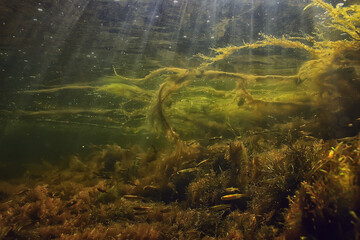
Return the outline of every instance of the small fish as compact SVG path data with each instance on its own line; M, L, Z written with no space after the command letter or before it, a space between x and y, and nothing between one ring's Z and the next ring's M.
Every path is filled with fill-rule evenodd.
M144 186L143 189L143 190L147 191L145 190L157 190L161 189L157 186L151 185L146 185L148 186Z
M209 208L214 211L219 211L227 209L231 207L231 205L229 204L219 204L221 205L216 205Z
M188 169L183 169L176 172L178 174L191 173L199 170L196 168L186 168Z
M209 159L206 159L202 161L197 164L197 168L198 167L208 162Z
M227 189L226 187L225 192L229 193L240 192L239 188L231 187L228 188Z
M194 140L193 140L191 141L190 141L186 143L188 145L186 146L191 146L196 144L198 143Z
M142 199L142 197L135 195L125 195L123 196L125 199L134 200L138 200Z
M151 209L151 207L137 206L136 206L132 208L136 211L147 211Z
M319 171L324 173L327 174L328 174L328 171L327 171L323 169L319 169Z
M309 135L303 137L306 137L304 138L315 140L315 137L311 136L307 136Z
M209 141L214 141L223 139L223 136L216 136L218 137L213 137L209 138Z
M111 179L111 176L110 176L106 174L97 172L93 172L93 174L97 177L105 179Z
M236 200L242 198L246 196L245 194L229 194L231 195L226 195L221 197L221 200L225 201Z
M30 191L30 189L25 189L20 191L16 194L18 195L22 195Z
M303 130L299 131L299 133L305 136L307 136L311 135L311 132L301 131Z

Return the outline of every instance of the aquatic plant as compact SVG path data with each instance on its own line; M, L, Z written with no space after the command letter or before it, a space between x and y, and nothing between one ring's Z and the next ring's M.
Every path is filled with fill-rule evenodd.
M195 180L191 182L187 188L187 199L189 206L193 208L200 207L209 207L225 203L221 199L225 192L225 190L228 185L229 180L225 173L220 175L221 176L216 176L215 172L211 172L204 176L198 176ZM227 209L225 208L220 210Z
M266 127L269 115L281 122L290 121L289 117L301 117L309 119L314 115L318 115L304 130L315 136L324 138L341 137L351 134L355 135L358 129L353 127L345 127L358 117L358 112L351 112L360 101L357 92L359 88L359 75L358 71L360 46L359 41L359 5L355 4L335 7L321 0L313 0L311 4L305 7L304 12L314 7L320 7L328 16L325 22L326 32L330 28L336 30L334 39L330 36L324 34L324 30L320 27L310 36L297 37L289 36L276 36L260 34L262 39L253 43L245 43L240 46L229 46L211 49L212 53L207 56L203 54L198 54L193 57L199 59L199 65L193 68L163 67L150 71L145 77L137 78L121 76L113 66L115 78L107 77L90 84L74 84L50 88L20 91L25 94L48 94L61 91L84 90L100 93L110 93L121 100L117 109L100 110L96 109L66 109L29 112L25 111L16 111L15 115L26 116L77 114L86 113L104 115L113 114L111 122L124 132L137 133L150 130L162 135L181 151L186 148L185 137L181 136L181 131L186 132L187 125L179 126L176 121L184 120L188 122L192 122L201 129L205 128L214 129L210 137L219 132L228 138L232 135L237 135L247 128ZM307 54L308 60L304 61L296 73L287 75L267 74L261 75L221 70L221 63L234 60L231 58L249 49L271 48L274 47L297 49ZM187 112L186 103L179 102L181 95L187 92L208 94L210 96L223 96L221 101L207 108L203 107L203 118L198 118L201 114L193 116ZM293 92L289 93L280 92L270 96L263 94L254 94L253 86L264 86L264 92L269 83L274 87L280 88L283 84L293 85ZM218 90L211 85L220 80L236 83L232 90ZM143 123L139 124L138 119L145 121L146 116L150 119L151 127L145 127ZM125 107L128 105L140 105L135 108ZM172 108L172 103L177 102L178 106ZM342 118L346 118L346 123L340 123ZM172 120L175 113L177 120ZM227 102L223 99L234 99ZM340 34L345 32L346 38ZM228 20L221 24L228 24Z
M311 146L307 146L307 142L299 141L289 146L285 146L280 149L274 149L257 156L257 161L263 165L256 168L257 173L249 185L257 187L249 187L249 193L252 197L250 207L255 214L269 214L267 221L272 222L282 222L283 213L289 206L288 196L293 196L300 186L302 182L312 178L312 175L324 153L324 146L320 143L312 142Z
M340 142L330 150L328 155L324 156L312 173L314 174L312 178L302 182L300 189L291 200L290 208L286 216L286 220L288 229L285 234L292 237L302 236L311 237L333 239L356 239L359 235L359 209L358 205L359 201L359 161L354 159L359 159L358 144L359 140L355 138L349 143Z
M144 151L139 145L128 149L115 145L100 146L85 157L73 155L63 169L44 162L45 167L35 171L29 170L21 181L27 184L15 188L10 184L0 182L0 238L9 239L190 239L298 239L302 237L322 239L357 239L360 233L359 136L328 141L316 140L312 135L331 137L338 136L337 129L333 129L329 117L348 122L358 118L358 111L352 112L359 101L358 69L354 66L359 66L359 9L357 5L334 7L320 0L314 0L305 10L319 6L331 15L330 27L349 34L346 40L320 39L321 33L302 38L262 36L263 40L254 43L213 49L213 56L197 55L203 62L195 69L165 67L153 71L143 78L129 78L121 76L113 69L119 82L101 85L72 86L43 90L53 92L80 88L109 92L128 100L132 98L146 104L138 110L143 114L148 110L153 128L171 142L172 149L151 147ZM206 147L197 141L185 141L171 122L171 100L177 100L182 97L180 91L186 87L192 93L201 91L234 100L226 103L233 109L246 112L242 116L251 115L258 127L245 132L233 127L232 123L240 119L231 119L217 127L231 129L229 136L210 137L204 140ZM309 60L303 63L296 75L255 75L214 70L217 64L244 49L263 48L272 46L297 49L309 53ZM298 102L285 97L279 99L259 98L247 87L253 83L261 85L268 80L275 85L286 83L304 87L304 97ZM236 82L232 90L217 90L208 86L200 87L204 82L216 82L218 78ZM319 116L311 121L301 114L310 106ZM271 114L275 119L270 130L264 130ZM207 122L202 125L207 127L216 124ZM289 114L295 117L291 120L284 116ZM130 118L132 113L123 113Z
M360 24L359 17L360 19L360 5L355 4L345 7L338 4L335 9L331 4L324 2L321 0L312 0L314 1L303 9L305 10L310 7L315 6L319 6L327 11L327 12L332 18L331 22L328 26L336 29L342 32L345 32L355 40L360 40L360 34L359 30Z
M335 141L317 141L305 138L282 148L249 152L240 140L230 144L217 143L205 148L193 143L192 151L182 155L174 149L172 155L166 150L159 150L156 158L149 162L142 162L138 167L138 174L129 180L123 178L116 168L117 163L131 161L132 156L143 156L142 160L147 159L147 154L139 148L125 149L114 145L104 146L104 150L96 150L87 157L70 157L68 167L60 168L51 165L43 169L42 178L30 174L26 174L27 184L15 185L4 182L0 182L0 189L3 193L3 199L0 203L0 236L5 239L25 238L40 239L48 238L81 239L114 238L157 239L186 239L190 236L194 239L230 239L236 237L243 239L274 239L278 237L293 239L303 236L321 238L346 236L351 239L359 233L359 171L359 136ZM97 174L99 166L103 166L105 156L120 157L115 164L115 169L112 163L106 176Z
M271 105L273 114L277 114L285 109L289 110L298 108L297 110L308 108L321 109L319 115L326 115L323 117L319 116L318 124L314 121L313 125L326 125L326 131L330 131L329 124L334 128L333 123L321 120L328 117L327 108L340 99L346 102L337 109L343 114L352 106L360 100L353 89L359 89L358 82L351 82L351 79L358 79L358 74L352 66L360 63L360 59L350 52L360 52L359 35L359 5L354 4L346 7L335 7L320 0L315 0L303 10L314 6L318 6L325 10L332 18L330 25L328 26L349 34L349 39L332 41L325 39L316 41L314 37L306 36L299 40L289 37L278 38L270 35L261 35L265 39L254 43L246 43L241 46L230 46L213 49L214 56L196 55L205 61L197 67L192 69L170 68L165 67L153 71L141 79L133 79L134 82L149 81L153 78L161 76L164 80L158 91L157 99L153 105L150 116L153 125L158 126L157 130L162 130L164 134L170 141L179 143L180 137L171 126L164 113L165 104L173 93L199 78L209 81L220 78L227 79L237 79L234 100L240 107L244 104L251 106L261 115L266 116L267 108ZM271 46L278 46L284 48L300 49L310 54L310 59L303 64L296 75L285 76L281 75L267 75L261 76L249 74L234 73L216 70L211 70L211 66L218 62L226 59L240 50L261 48ZM298 84L304 83L309 88L303 93L308 94L308 98L294 104L287 102L266 101L254 98L247 90L247 84L258 82L266 79L292 81ZM330 75L335 71L341 71L342 77L345 69L348 73L346 79L339 77L328 78L324 75ZM339 134L335 133L316 132L313 127L314 135L325 137ZM131 80L118 75L115 70L116 75L121 79ZM315 36L320 36L322 32L318 32ZM353 120L353 116L348 117ZM332 94L337 91L336 95ZM334 113L335 117L339 117Z

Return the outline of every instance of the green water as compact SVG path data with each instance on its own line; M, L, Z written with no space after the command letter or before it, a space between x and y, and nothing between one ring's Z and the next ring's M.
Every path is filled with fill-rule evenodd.
M57 162L66 156L81 153L90 146L115 143L127 148L137 144L146 148L155 145L160 148L169 146L163 134L151 125L149 118L160 84L167 81L166 76L160 75L143 82L120 80L113 71L113 65L119 75L130 78L142 78L152 71L165 67L188 69L198 67L203 61L197 54L214 55L210 49L255 42L261 38L260 33L269 35L299 37L313 32L321 15L317 10L302 11L308 3L301 1L124 1L25 1L1 2L1 52L0 152L3 166L23 165L42 160ZM171 99L164 103L164 113L170 125L183 141L196 140L207 146L209 139L216 137L231 139L257 132L278 131L272 127L278 124L285 124L295 119L307 121L317 115L319 109L310 104L314 90L305 84L299 84L294 80L266 80L246 83L246 89L255 99L273 103L255 107L235 101L236 78L207 79L197 76L186 86L172 94ZM207 69L233 73L291 76L296 74L303 63L312 58L306 51L277 47L267 47L240 51L212 65ZM349 124L355 119L351 116L345 119L343 124ZM339 133L331 136L343 137L348 135ZM7 177L14 173L2 175Z
M360 6L358 0L64 0L0 0L0 239L147 239L151 240L186 239L248 239L357 239L360 234L360 134Z

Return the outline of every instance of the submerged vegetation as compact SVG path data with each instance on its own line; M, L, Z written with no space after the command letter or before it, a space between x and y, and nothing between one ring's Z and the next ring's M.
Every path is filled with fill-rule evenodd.
M314 239L357 239L360 233L359 207L360 195L359 175L360 171L360 140L358 136L337 141L315 141L304 138L289 145L278 148L273 144L267 143L272 150L261 152L249 152L241 141L230 142L230 145L217 143L204 148L196 143L188 147L186 152L155 151L151 149L145 151L135 146L131 149L124 149L116 145L106 145L84 158L72 156L62 168L46 164L30 170L23 178L9 182L1 182L0 187L1 198L0 209L0 238L5 239L186 239L297 239L303 238Z
M117 126L130 134L152 131L164 136L171 142L196 139L200 136L207 138L221 136L232 137L247 134L251 131L265 130L272 128L280 131L275 124L292 122L296 126L302 126L301 131L308 133L312 136L326 139L343 137L356 134L360 128L356 120L360 113L356 110L360 100L358 90L360 86L359 79L360 52L359 35L359 5L333 6L320 0L315 0L303 10L309 11L318 6L326 11L325 19L315 27L316 31L311 35L300 37L285 36L279 37L261 34L262 40L237 46L230 46L212 49L210 57L200 53L191 59L195 67L188 68L174 67L164 67L153 70L142 78L132 78L119 75L114 67L116 79L108 77L91 84L61 86L53 88L25 90L18 93L27 94L44 94L81 89L98 93L112 94L123 100L119 107L110 111L115 115L110 123L118 121L116 117L122 116ZM269 75L264 68L264 74L243 73L225 70L228 63L235 62L250 50L260 49L278 51L282 49L292 49L301 53L303 59L295 73L287 75L279 71ZM18 111L18 115L22 116L47 114L44 112L34 112ZM150 125L144 128L146 115L150 120ZM194 124L199 134L191 134ZM226 82L225 87L219 87L220 83ZM64 109L63 114L72 110ZM335 32L330 37L329 30ZM97 108L89 110L98 112ZM141 118L142 122L137 121Z
M145 129L135 124L137 118L149 117L151 130L168 141L167 147L152 146L148 148L135 145L130 148L114 145L94 146L87 155L69 157L63 167L46 163L28 170L22 178L0 183L0 239L253 239L358 239L360 235L360 154L359 122L360 86L360 6L355 4L344 7L331 5L320 0L314 0L303 11L309 11L315 7L323 8L329 16L312 36L297 37L260 35L263 40L243 45L212 49L213 53L209 56L199 54L193 58L200 62L196 68L165 67L154 70L143 78L131 78L122 76L113 68L117 79L103 79L103 82L91 85L70 85L47 89L22 91L23 94L41 94L73 89L85 89L110 93L127 100L116 114L125 118L121 126L135 134ZM259 75L226 71L222 68L224 62L234 60L234 55L261 48L289 48L305 52L306 58L296 73ZM320 30L325 27L344 33L329 38ZM140 106L131 111L125 107L134 101ZM220 80L232 83L222 88L215 87ZM31 112L36 116L43 113Z
M163 104L168 97L190 82L200 78L208 82L213 79L236 79L236 85L234 99L238 106L245 104L254 109L255 114L267 116L269 107L274 108L271 112L277 119L278 111L288 111L284 114L292 115L292 111L303 111L303 107L312 108L319 118L311 123L311 129L305 129L318 137L342 137L338 135L345 129L336 129L341 118L347 118L348 124L355 121L360 113L353 111L360 102L358 91L360 86L359 77L360 54L359 31L359 5L353 5L349 7L334 7L320 0L314 0L313 4L308 5L305 9L314 5L324 8L333 19L329 22L328 27L343 31L349 35L349 40L341 40L333 41L321 38L321 32L317 33L314 37L308 36L300 40L292 40L285 37L279 38L264 35L264 40L239 46L232 46L214 49L215 56L209 57L198 54L205 62L195 69L180 69L166 68L155 70L141 80L146 81L159 74L165 75L165 82L161 84L151 118L162 126L166 136L171 139L178 138L164 116ZM226 59L236 52L243 49L253 49L269 46L278 46L284 48L292 48L304 50L310 54L310 59L301 66L297 74L292 76L270 75L261 76L212 70L210 66ZM247 91L247 85L260 82L270 80L284 85L283 81L293 81L298 84L303 84L307 86L304 92L303 99L297 99L293 102L266 101L261 99L256 99ZM327 119L335 119L335 122L323 122Z

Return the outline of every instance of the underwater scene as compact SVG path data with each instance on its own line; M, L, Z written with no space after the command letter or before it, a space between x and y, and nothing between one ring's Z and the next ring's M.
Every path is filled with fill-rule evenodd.
M0 0L0 239L130 239L141 240L194 239L212 240L249 239L360 239L360 2L355 0L13 0Z

